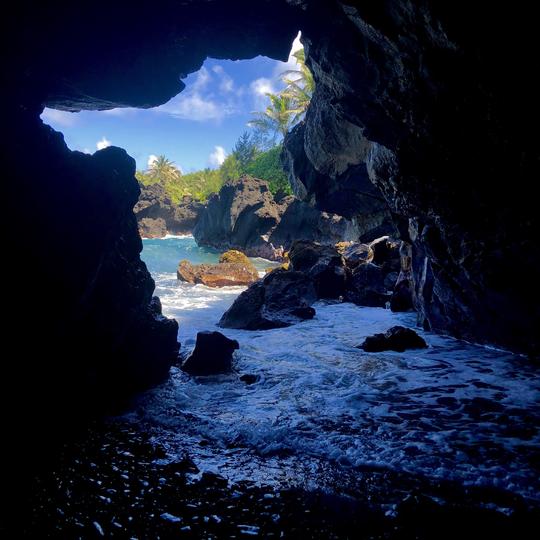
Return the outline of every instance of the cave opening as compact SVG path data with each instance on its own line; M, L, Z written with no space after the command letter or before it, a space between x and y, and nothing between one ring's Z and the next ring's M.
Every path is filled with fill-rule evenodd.
M456 7L392 0L383 3L299 0L158 2L144 17L121 0L106 11L42 9L18 18L4 106L13 135L5 144L8 201L22 201L17 238L32 238L31 245L8 238L8 252L21 264L17 280L38 287L9 287L4 300L12 312L9 331L31 326L29 343L7 364L7 378L28 406L14 411L6 392L7 429L16 458L4 463L31 463L23 507L27 519L14 523L19 535L58 531L64 536L462 537L465 518L472 522L469 533L524 537L539 514L538 304L529 297L538 262L534 201L507 183L527 188L538 153L521 129L532 103L527 32L501 42L500 28L516 15L492 5L489 13L472 5L465 16ZM169 226L151 177L160 149L122 150L125 135L111 136L100 126L89 142L71 142L39 121L73 122L73 111L102 116L106 122L160 114L227 115L237 102L214 103L201 93L211 77L225 95L239 86L220 60L262 56L287 62L291 43L300 27L315 91L303 118L285 136L278 157L296 200L261 183L235 179L234 186L208 197L193 228L200 247ZM283 267L270 271L262 260L251 285L235 289L185 283L177 277L178 241L200 263L213 262L225 249L256 255ZM219 123L200 137L184 138L193 155L232 156L234 143L218 141ZM184 201L196 213L198 193L171 190L175 208ZM140 229L153 225L173 238L146 238L142 255ZM195 271L192 262L178 268L188 282ZM193 73L193 84L183 89L178 73ZM186 361L226 374L187 369ZM28 317L28 305L39 306L40 316Z

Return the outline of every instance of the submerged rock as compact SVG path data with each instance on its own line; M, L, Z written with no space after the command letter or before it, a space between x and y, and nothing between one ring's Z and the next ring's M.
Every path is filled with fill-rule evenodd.
M232 366L232 356L234 351L240 348L237 341L228 338L221 333L216 331L205 331L198 333L195 347L190 357L182 364L182 370L192 375L204 376L229 372Z
M222 317L219 323L220 327L253 330L262 330L289 326L304 320L313 318L316 312L311 306L317 299L317 294L313 280L305 274L300 272L277 269L252 285L240 295Z
M246 286L251 284L259 279L258 271L246 256L246 262L221 262L217 264L207 264L193 265L187 260L180 261L177 270L177 278L182 281L194 284L202 284L211 287L238 286ZM230 260L226 258L222 260Z
M424 339L411 329L400 326L394 326L384 333L380 333L367 337L363 343L357 347L367 352L378 352L390 350L399 352L403 352L408 349L415 349L428 348Z

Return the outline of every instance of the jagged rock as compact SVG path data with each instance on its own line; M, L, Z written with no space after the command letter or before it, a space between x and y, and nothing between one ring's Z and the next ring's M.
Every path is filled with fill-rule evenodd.
M276 246L282 246L284 251L289 250L295 241L303 240L317 242L321 244L333 246L336 242L346 240L355 240L359 237L360 231L356 221L348 219L342 216L319 210L303 201L289 197L281 202L284 210L281 214L281 218L275 229L271 233L269 241Z
M258 271L249 260L245 263L233 263L221 262L217 264L205 264L193 265L187 260L181 260L177 269L177 277L179 280L194 284L202 284L211 287L238 286L246 286L251 284L259 279Z
M390 307L393 312L404 312L413 310L414 306L412 292L412 285L409 279L401 274L395 285L390 301Z
M344 294L346 286L347 276L347 272L343 258L333 246L323 246L312 242L304 241L296 241L289 252L290 268L293 270L303 272L313 280L317 292L318 298L334 299L338 298Z
M240 295L222 317L219 323L220 327L253 330L263 330L288 326L314 317L315 311L311 306L317 299L317 295L313 281L305 273L278 269L272 272L252 285Z
M385 274L393 272L399 272L401 267L400 242L388 237L381 237L368 244L373 253L372 263L382 267Z
M354 270L358 265L372 262L374 255L373 251L369 245L361 243L352 243L344 248L342 254L345 261L346 265L350 270Z
M306 148L316 157L322 150L318 138L308 138L306 131L306 123L302 121L289 132L285 138L281 160L295 194L299 199L313 202L318 209L354 219L356 231L355 240L370 241L382 235L389 234L395 231L388 205L379 189L370 181L365 162L369 144L358 128L347 122L339 121L339 127L333 126L329 131L338 135L339 142L334 148L340 151L345 139L349 145L355 145L355 150L360 149L361 155L354 166L348 167L346 160L344 165L331 171L319 168L317 162L307 155ZM326 133L329 123L336 124L336 118L331 114L314 114L314 107L310 107L308 115L317 117L317 128ZM339 156L333 155L334 165ZM330 151L324 150L322 155L327 155Z
M143 238L155 238L164 237L167 233L174 234L186 234L191 233L204 209L204 205L188 196L183 197L179 205L175 205L167 194L163 185L159 183L152 184L146 186L139 182L141 194L137 203L133 209L139 224L139 232Z
M357 347L367 352L378 352L390 350L401 352L410 349L428 348L424 339L411 329L400 326L394 326L384 333L380 333L367 337L363 343Z
M151 218L143 218L138 221L139 234L143 238L163 238L167 233L167 227L164 219L160 218L155 219Z
M231 369L233 352L239 348L238 341L230 339L225 336L221 333L216 331L206 331L204 332L198 332L195 347L191 355L185 361L182 365L182 370L192 375L200 376L204 376L229 372Z
M317 210L308 204L288 196L273 197L266 182L249 176L245 176L235 181L227 182L218 193L210 197L207 206L193 233L198 244L214 247L218 249L237 249L251 256L256 256L279 261L295 240L305 239L331 244L343 239L357 239L358 231L355 222L342 217Z
M347 282L347 289L344 296L344 300L350 302L363 306L374 307L385 307L391 296L385 284L385 277L382 268L372 263L367 263L356 266Z

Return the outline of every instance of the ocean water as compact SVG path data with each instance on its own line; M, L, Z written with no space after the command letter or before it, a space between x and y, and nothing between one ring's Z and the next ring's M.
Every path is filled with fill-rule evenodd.
M425 350L368 354L356 348L365 337L397 324L415 326L415 314L396 314L384 309L359 307L351 304L318 302L314 319L288 328L254 332L222 329L224 334L239 341L241 347L235 354L235 370L232 374L202 378L191 377L174 367L169 381L143 395L126 419L143 425L167 451L171 460L188 453L202 470L211 470L234 480L246 479L282 485L294 484L310 488L337 486L367 467L384 469L436 479L456 481L465 486L482 486L506 490L533 500L540 501L540 368L525 357L417 330L430 346ZM215 329L219 318L243 289L239 287L216 289L182 283L176 279L175 268L182 257L196 263L217 261L218 253L198 247L191 237L172 237L161 240L144 240L143 257L156 282L156 293L161 299L165 316L177 318L183 355L190 353L197 331ZM248 386L238 378L244 372L259 377L256 383ZM268 261L256 260L259 270L268 266Z

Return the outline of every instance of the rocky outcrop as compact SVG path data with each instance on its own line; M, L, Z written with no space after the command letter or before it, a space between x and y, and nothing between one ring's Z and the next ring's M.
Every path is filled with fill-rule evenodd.
M13 320L28 321L27 308L33 302L40 306L39 323L32 324L30 348L41 353L22 353L17 362L11 362L5 377L13 385L22 384L28 400L28 410L37 425L34 433L38 433L43 414L48 429L74 415L97 414L111 404L122 400L133 391L145 388L163 380L178 355L177 322L163 317L159 300L153 297L154 282L139 256L142 246L132 209L139 196L139 188L135 176L135 161L119 148L110 147L90 155L69 151L61 135L29 115L18 119L17 127L24 133L25 143L15 149L6 171L13 179L29 213L24 222L23 237L30 238L37 232L49 242L32 242L32 265L25 262L29 253L20 241L11 253L20 266L17 279L22 283L32 283L36 267L47 286L34 291L31 300L21 286L16 299L7 294ZM13 163L25 163L24 168L13 169ZM42 179L38 188L34 182L35 177ZM31 406L35 399L40 406Z
M345 292L347 284L347 271L344 259L333 246L323 246L311 242L303 241L299 241L294 243L289 253L290 269L305 273L313 282L319 299L333 299L341 297Z
M314 317L315 311L311 306L317 299L317 294L312 279L302 272L289 271L278 269L273 271L260 281L256 282L240 295L222 317L218 325L224 328L232 328L250 330L264 330L285 327Z
M232 365L232 359L234 351L239 349L238 341L230 339L225 336L221 333L216 331L206 331L204 332L198 332L195 347L191 355L186 359L182 365L182 370L191 375L200 376L205 376L224 373L231 371Z
M162 184L157 183L146 186L139 182L141 194L134 210L139 226L139 233L144 238L160 238L168 234L190 234L196 225L204 209L204 204L194 200L186 195L179 204L175 205L167 194Z
M326 167L319 171L306 154L306 146L316 155L320 148L314 149L312 146L321 144L318 140L312 140L306 133L306 124L303 120L285 137L281 159L296 197L312 204L315 208L354 220L357 229L355 240L366 242L383 235L392 234L396 232L388 205L381 192L370 180L365 160L370 144L356 127L349 123L341 122L339 126L332 125L330 132L337 135L339 139L334 146L339 150L343 144L355 145L355 151L360 153L356 163L331 171ZM318 127L324 134L328 128L327 122L335 123L336 119L331 113L317 115ZM348 238L343 235L342 240Z
M143 218L138 220L138 227L141 238L146 238L151 239L158 238L162 238L167 235L168 232L166 223L164 219L160 218L155 219L151 218Z
M177 269L177 278L182 281L193 284L202 284L209 287L242 286L247 286L253 283L259 279L258 272L251 262L245 263L233 262L235 263L222 262L215 264L205 264L193 265L187 260L181 260Z
M255 256L279 261L295 240L305 239L330 244L345 239L357 239L358 229L355 221L317 210L308 204L290 197L273 197L266 182L249 176L245 176L237 180L226 183L218 194L211 196L199 222L193 233L198 244L221 249L238 249L250 256Z
M400 326L394 326L384 333L380 333L367 337L363 343L357 347L367 352L379 352L391 350L398 352L403 352L409 349L417 349L428 348L425 340L417 334L414 330Z

